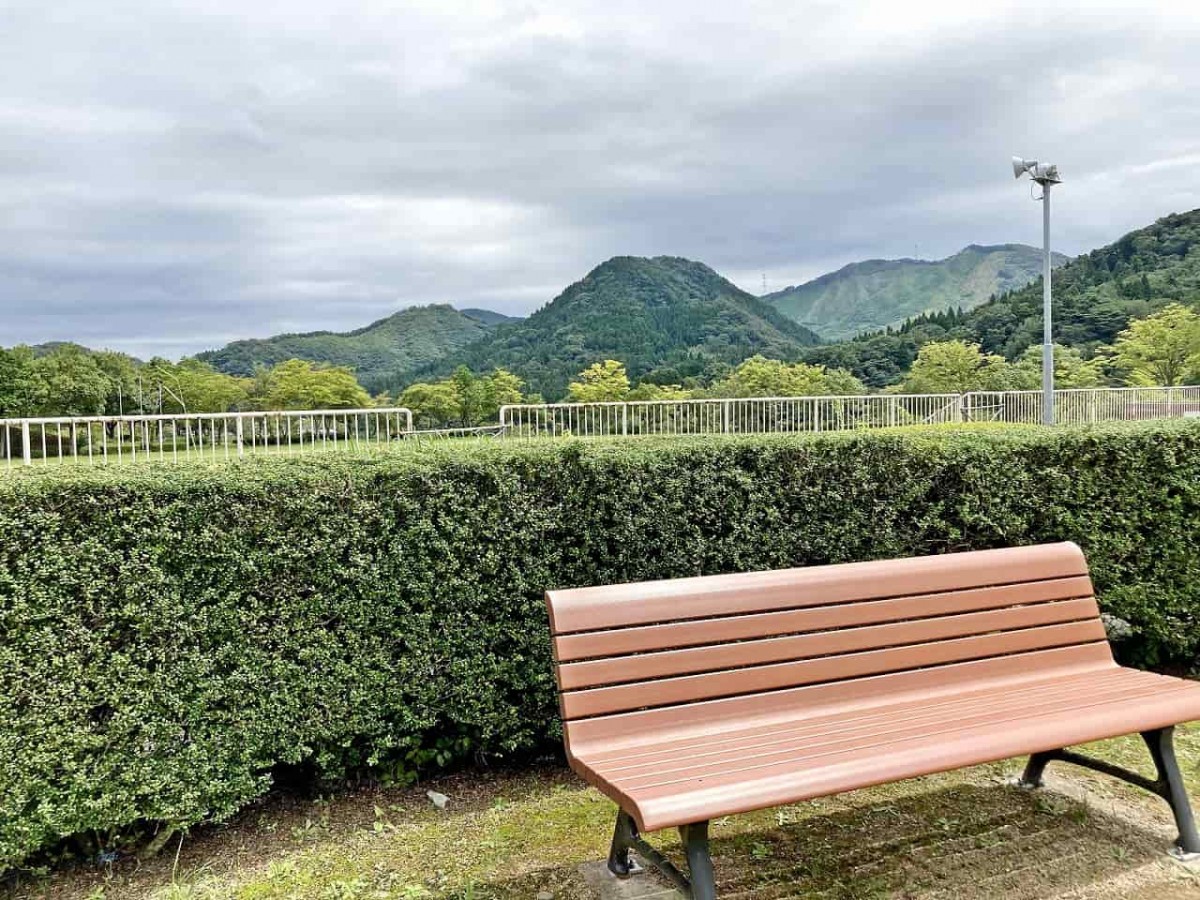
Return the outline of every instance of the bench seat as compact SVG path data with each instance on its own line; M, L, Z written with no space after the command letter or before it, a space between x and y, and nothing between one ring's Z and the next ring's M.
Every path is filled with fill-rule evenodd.
M713 722L706 726L682 727L616 741L602 740L576 747L572 765L579 774L629 812L642 830L651 831L1083 743L1156 729L1200 717L1200 684L1120 667L1111 663L1060 669L1052 675L992 677L983 682L973 681L825 705L810 705L802 693L769 713L720 718L719 700L712 703Z
M1063 543L933 556L551 591L547 598L567 758L574 770L620 807L609 867L620 876L630 872L628 849L635 849L697 899L714 896L706 826L711 819L1028 754L1025 782L1036 787L1047 762L1060 759L1113 774L1153 791L1170 803L1180 829L1179 851L1200 855L1200 841L1173 754L1172 726L1200 718L1200 683L1119 667L1113 659L1083 553L1075 544ZM1136 732L1146 740L1159 776L1154 780L1069 751L1068 746ZM693 877L689 880L640 837L640 832L679 826Z

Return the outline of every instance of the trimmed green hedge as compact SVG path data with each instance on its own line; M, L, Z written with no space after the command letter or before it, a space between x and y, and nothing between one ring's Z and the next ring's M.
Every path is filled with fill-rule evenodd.
M258 459L241 464L53 471L0 478L0 871L66 836L161 821L181 826L229 815L269 788L271 767L305 762L327 776L376 765L399 773L477 753L513 755L545 748L556 739L555 705L542 594L545 588L888 557L1072 538L1088 551L1104 607L1137 626L1132 652L1142 664L1191 661L1200 644L1200 426L1176 423L1101 430L871 433L826 436L500 444L372 458Z

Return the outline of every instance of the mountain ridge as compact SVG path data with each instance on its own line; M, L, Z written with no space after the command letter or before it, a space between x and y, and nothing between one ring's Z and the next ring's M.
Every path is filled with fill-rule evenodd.
M972 244L941 260L875 258L854 262L801 284L763 295L762 299L829 341L845 340L857 334L897 326L913 316L956 309L970 310L986 302L990 297L1027 284L1041 274L1042 250L1020 243ZM1068 257L1054 253L1054 265L1061 265Z
M448 304L427 304L407 307L359 328L341 332L326 330L283 333L264 338L251 338L234 341L218 349L197 354L197 358L228 374L250 376L258 365L270 366L292 358L351 367L364 385L372 388L381 380L396 372L424 364L466 345L482 336L499 323L516 319L488 310L459 311Z
M1172 301L1200 307L1200 209L1166 215L1103 246L1077 256L1058 268L1052 280L1054 341L1089 353L1102 344L1111 344L1132 319L1149 315ZM898 381L912 363L920 346L930 341L961 340L979 344L985 352L999 354L1012 361L1042 340L1042 285L1040 276L1026 286L1006 292L965 313L948 312L916 317L895 329L877 332L812 349L805 354L808 362L846 368L872 387L883 387Z
M674 383L717 366L734 364L757 352L790 360L820 340L816 334L782 315L768 304L736 286L702 263L673 256L642 257L619 256L606 260L523 321L498 326L495 331L441 361L406 374L390 387L400 387L413 380L443 376L460 364L479 372L503 366L524 378L530 389L553 399L565 395L567 383L584 367L610 357L626 363L630 376Z

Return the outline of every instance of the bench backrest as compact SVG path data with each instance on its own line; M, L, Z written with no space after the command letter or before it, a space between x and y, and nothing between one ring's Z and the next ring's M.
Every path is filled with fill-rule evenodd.
M562 717L567 724L643 710L673 708L725 698L762 697L767 705L804 686L868 679L877 684L877 676L939 668L976 660L996 660L979 671L1007 667L1023 671L1083 660L1112 660L1083 554L1075 544L1063 543L1017 548L553 591L547 593Z

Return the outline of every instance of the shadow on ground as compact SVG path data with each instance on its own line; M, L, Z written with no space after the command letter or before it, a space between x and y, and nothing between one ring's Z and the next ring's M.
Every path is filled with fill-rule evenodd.
M931 898L1029 900L1056 898L1115 881L1137 882L1127 876L1165 856L1162 835L1051 792L1027 792L1013 787L964 785L814 816L801 806L782 809L752 831L734 831L730 821L713 824L712 849L721 898L756 898ZM557 899L594 897L575 863L533 871L512 879L472 885L474 897L530 898L549 890ZM1127 896L1123 889L1100 889L1094 896ZM663 834L660 846L678 848L674 835Z

